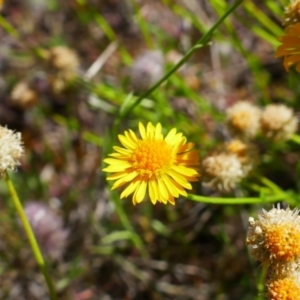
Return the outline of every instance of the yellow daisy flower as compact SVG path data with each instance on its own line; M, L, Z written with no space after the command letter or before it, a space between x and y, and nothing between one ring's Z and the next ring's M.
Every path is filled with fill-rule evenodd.
M292 65L296 64L296 69L300 74L300 23L296 23L296 24L290 26L285 30L286 34L278 39L283 44L278 47L276 52L275 57L284 57L284 61L283 63L286 70L287 71L289 71L289 69Z
M269 299L274 300L300 300L300 296L299 275L298 277L297 275L293 277L281 278L273 280L270 281L267 286L268 288L268 293Z
M174 128L168 133L165 138L161 132L162 128L160 122L155 126L149 122L146 128L139 122L139 131L142 138L138 138L132 130L125 131L124 135L117 136L124 147L113 147L116 152L109 155L114 158L108 158L103 161L110 165L102 171L115 173L106 178L109 180L116 180L112 189L128 184L121 194L121 198L127 197L133 193L133 205L140 203L144 198L147 190L152 203L154 204L158 201L167 204L168 200L173 206L175 203L174 199L180 195L187 196L185 189L192 189L190 181L197 181L198 173L197 168L199 165L199 156L198 151L192 150L194 143L187 143L185 137Z
M251 253L257 260L262 262L263 265L270 266L275 269L277 274L285 274L299 267L300 255L300 224L299 209L290 210L289 208L281 210L279 206L268 211L263 210L263 212L259 215L258 220L254 220L251 216L249 220L250 225L248 235L246 242L251 248Z

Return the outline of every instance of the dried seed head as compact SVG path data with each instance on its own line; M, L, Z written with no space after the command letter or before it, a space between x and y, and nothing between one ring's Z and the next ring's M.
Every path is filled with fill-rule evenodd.
M164 59L162 53L157 50L155 51L148 51L143 54L136 59L132 67L131 77L131 81L133 86L134 91L141 92L145 91L158 81L163 75L164 69Z
M242 180L245 175L242 164L238 157L234 154L224 152L222 153L216 153L209 156L203 159L202 164L202 182L204 186L212 188L222 192L228 192L235 188L236 184Z
M41 203L37 202L32 202L25 205L25 212L31 225L33 230L40 245L44 253L50 257L55 260L59 260L63 253L66 246L66 239L68 235L68 231L63 228L63 224L61 218L57 215L47 206Z
M76 77L76 73L74 71L68 70L63 70L65 71L58 72L52 76L49 77L49 84L54 94L58 95L64 92L70 88L72 80Z
M275 207L268 212L264 210L258 217L258 220L254 221L251 217L247 240L247 244L251 246L251 253L257 260L262 262L264 265L272 267L273 271L278 274L286 274L298 268L300 256L300 224L299 209L290 210L288 207L286 210Z
M261 130L263 134L270 138L274 140L286 140L290 138L292 134L297 131L298 124L298 120L291 109L286 106L282 104L271 104L266 107L262 114L261 119Z
M16 133L4 127L0 126L0 177L5 177L5 172L8 170L15 170L16 166L20 164L19 160L22 155L24 150L23 147L21 139L21 133L17 132Z
M50 66L60 71L64 71L67 70L71 71L75 71L77 70L79 65L79 61L77 56L75 52L69 48L64 46L58 46L50 49L48 57L48 61L50 65Z
M298 0L293 0L285 9L284 17L282 23L283 27L287 28L287 27L296 23L300 22L300 1Z
M233 133L231 134L239 136L242 138L250 138L255 136L259 128L259 123L261 112L259 108L252 104L245 101L241 101L236 103L232 106L226 111L227 123L228 128Z
M25 109L29 108L33 106L37 103L38 97L36 91L31 88L30 87L27 83L23 82L19 82L14 88L12 91L11 96L12 103L16 106L20 108Z
M243 171L245 176L249 175L248 174L254 167L257 163L258 159L258 152L255 146L237 139L235 139L226 144L226 148L225 146L226 151L230 153L235 154L240 161L242 165Z

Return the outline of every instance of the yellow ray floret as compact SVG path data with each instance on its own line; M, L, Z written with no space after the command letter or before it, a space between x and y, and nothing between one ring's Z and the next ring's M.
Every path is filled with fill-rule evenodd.
M112 189L118 188L126 184L126 186L121 194L121 198L127 197L133 193L133 204L140 203L148 192L151 202L154 204L158 201L165 204L169 202L175 205L174 198L187 195L186 190L192 188L190 182L198 180L199 174L197 169L199 165L199 156L197 151L193 150L194 143L187 143L186 138L174 128L164 137L161 131L163 126L159 123L155 126L149 122L145 128L143 124L139 122L139 130L141 138L138 138L132 130L125 131L124 135L119 135L119 140L123 147L114 146L115 153L110 154L111 157L104 160L109 166L102 171L114 173L107 177L108 180L115 180Z
M276 52L275 57L284 57L284 59L283 64L287 72L291 66L295 64L296 64L296 69L300 74L300 23L296 23L296 24L289 26L285 31L285 35L279 38L279 41L283 44L278 47Z

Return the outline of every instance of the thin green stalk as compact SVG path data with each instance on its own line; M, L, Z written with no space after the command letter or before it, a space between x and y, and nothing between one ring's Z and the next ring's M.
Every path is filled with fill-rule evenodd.
M10 35L16 38L19 38L19 34L18 34L17 30L14 29L12 25L10 25L10 24L4 17L0 15L0 27L1 27Z
M286 196L282 194L278 195L259 197L254 197L234 198L221 198L209 197L201 196L190 194L188 194L187 199L192 200L198 202L213 204L222 204L227 205L229 204L234 205L251 204L269 202L274 202L278 201L285 200Z
M205 45L209 42L209 40L214 32L221 24L227 17L229 15L244 1L242 0L237 0L225 13L212 27L212 28L205 33L202 37L184 56L181 60L162 77L159 81L146 91L146 92L136 99L134 103L127 109L122 112L124 113L120 113L120 117L121 119L127 116L143 99L147 97L164 82L183 65L185 64L188 59L192 56L194 52Z
M281 27L279 26L269 18L267 14L263 11L256 5L251 1L247 1L244 6L245 8L249 13L251 15L257 19L261 24L262 25L266 28L275 36L279 36L283 34L283 31Z
M152 41L150 32L149 31L149 24L146 22L145 21L142 16L141 13L140 9L139 9L137 1L136 0L132 2L136 16L137 24L138 24L143 36L147 46L150 49L154 49L154 45Z
M38 244L36 240L35 236L28 220L21 203L17 193L11 180L8 173L6 172L5 180L9 191L15 206L20 219L28 239L33 252L35 258L46 281L49 291L51 300L57 300L57 298L52 280L48 272L45 262Z
M118 196L114 196L112 191L112 201L114 202L116 210L117 213L124 228L132 234L132 240L135 245L139 250L142 256L145 258L148 256L147 252L144 246L143 242L140 237L135 231L124 209Z
M257 290L258 294L256 298L256 300L261 300L265 299L264 295L265 285L265 280L267 272L267 268L266 267L262 267L257 281Z

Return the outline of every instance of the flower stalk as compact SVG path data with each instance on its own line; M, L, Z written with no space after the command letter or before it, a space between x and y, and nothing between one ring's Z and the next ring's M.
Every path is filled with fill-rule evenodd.
M52 280L48 272L45 261L42 254L30 224L25 213L20 200L13 184L11 180L7 171L6 172L5 181L7 185L9 192L11 196L19 217L28 239L37 263L44 277L49 290L51 300L57 300L57 298Z
M120 109L119 114L116 120L117 124L119 121L119 119L124 119L142 100L150 95L163 83L174 73L183 65L184 65L189 58L200 48L208 44L211 37L214 32L231 13L244 1L242 0L237 0L233 5L229 7L229 8L219 20L204 34L194 46L189 49L189 50L178 63L171 68L162 78L139 97L135 101L135 102L122 113Z

